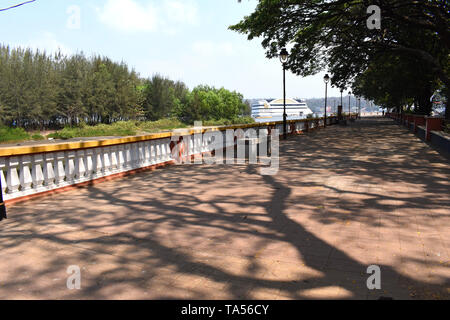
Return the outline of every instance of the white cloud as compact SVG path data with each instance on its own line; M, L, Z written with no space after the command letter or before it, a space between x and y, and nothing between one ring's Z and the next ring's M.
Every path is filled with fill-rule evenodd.
M127 32L150 32L161 31L172 34L176 32L181 25L194 25L197 21L197 8L194 2L190 1L170 0L166 0L162 2L158 1L147 1L140 3L135 0L107 0L106 4L101 8L97 9L99 19L104 24L114 29Z

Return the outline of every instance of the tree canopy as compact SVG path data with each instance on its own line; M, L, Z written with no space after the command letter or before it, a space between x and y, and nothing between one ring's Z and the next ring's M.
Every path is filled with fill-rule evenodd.
M260 0L254 12L229 28L247 35L249 40L260 37L268 58L276 57L281 47L291 46L287 67L297 75L308 76L327 69L332 75L331 83L339 88L352 87L354 91L383 103L384 106L392 106L410 101L416 101L426 114L430 111L428 106L423 106L425 99L417 95L425 83L428 99L437 88L443 88L447 95L450 84L449 69L450 32L449 25L449 3L445 0L356 0L352 1L334 0ZM367 8L375 4L381 11L381 25L379 29L368 27L373 13ZM417 66L423 70L426 80L417 81ZM408 87L408 94L399 95L400 86Z
M66 125L110 123L125 120L158 120L164 118L177 117L183 121L233 119L249 113L249 107L244 103L242 95L222 88L218 89L206 86L199 86L191 91L183 82L171 80L163 76L156 74L149 78L141 78L134 70L130 70L124 62L116 63L105 57L95 56L88 58L82 53L71 56L65 56L59 53L52 55L30 49L12 48L0 45L0 123L29 129L40 128L58 128Z

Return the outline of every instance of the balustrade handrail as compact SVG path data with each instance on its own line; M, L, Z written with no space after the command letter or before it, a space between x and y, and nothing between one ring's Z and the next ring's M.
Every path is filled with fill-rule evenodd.
M236 140L226 140L226 130L233 129L243 129L244 133L252 128L258 127L269 132L274 128L279 129L279 135L283 134L283 121L203 128L199 129L191 128L168 132L112 139L58 143L54 144L9 147L0 149L0 168L1 190L7 203L71 186L89 183L94 180L119 175L137 170L142 170L173 163L174 159L172 153L174 144L172 136L183 136L187 147L186 156L191 156L218 149L231 147L236 145ZM289 120L288 133L294 133L311 130L325 125L324 117L307 119ZM218 148L212 137L203 139L202 134L208 131L221 131L225 144ZM326 126L337 122L337 116L328 116ZM357 115L345 116L352 118Z
M155 133L146 135L122 137L121 138L103 139L100 136L98 140L84 141L74 141L45 144L22 146L0 147L0 157L52 152L84 149L117 145L158 139L169 138L175 135L179 135L179 133L171 131L172 132ZM283 121L274 121L272 122L264 122L248 124L242 124L219 126L210 126L204 127L200 130L195 128L177 129L183 132L183 134L190 135L196 133L204 133L207 131L221 131L269 126L278 125L283 123ZM287 120L288 124L300 122L319 121L324 120L324 117L318 117L320 118L315 118L292 120ZM331 118L330 116L326 118Z

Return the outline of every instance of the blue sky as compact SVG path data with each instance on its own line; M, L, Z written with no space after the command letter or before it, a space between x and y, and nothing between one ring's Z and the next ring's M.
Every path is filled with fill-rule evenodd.
M253 11L257 4L257 0L244 0L240 3L235 0L98 0L94 1L80 0L37 0L36 2L14 9L0 13L0 42L7 45L37 48L51 52L61 49L64 53L72 54L81 51L88 55L93 54L105 55L116 61L124 61L142 76L146 77L156 73L164 75L174 80L182 80L191 88L201 84L206 84L238 91L246 98L282 97L282 71L280 63L277 59L268 60L258 40L248 41L244 35L228 30L228 26L235 23ZM320 97L324 95L323 73L310 77L302 78L289 73L287 77L287 96L305 98ZM20 0L1 0L0 4L1 8L20 3ZM340 95L337 89L331 89L328 94L336 96Z

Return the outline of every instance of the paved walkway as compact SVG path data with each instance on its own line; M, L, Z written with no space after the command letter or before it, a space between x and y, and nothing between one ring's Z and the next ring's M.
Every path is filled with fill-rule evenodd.
M450 299L450 167L448 161L403 128L386 119L364 119L348 127L333 126L323 130L293 137L281 145L280 172L274 176L260 176L256 166L212 166L206 165L174 166L31 201L9 208L9 219L0 223L0 299L38 298L75 299L167 299L178 298L211 299L313 299L321 298L376 299L382 296L398 299ZM381 290L368 291L366 268L373 263L381 267ZM71 264L81 267L81 290L66 289L67 269Z

